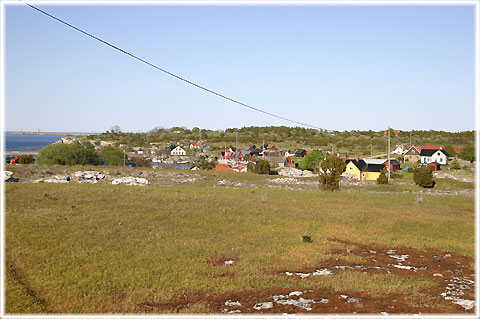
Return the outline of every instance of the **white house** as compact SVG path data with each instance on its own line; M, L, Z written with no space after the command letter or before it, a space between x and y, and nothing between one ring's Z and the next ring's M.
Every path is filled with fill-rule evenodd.
M402 155L406 152L406 150L403 144L399 144L401 145L397 145L395 149L391 152L391 154L395 154Z
M445 150L437 149L422 149L420 154L421 158L421 163L425 163L426 164L434 162L445 165L448 161L448 158L451 157Z
M174 156L184 156L186 155L186 151L182 148L179 146L175 147L175 148L171 150L171 155Z

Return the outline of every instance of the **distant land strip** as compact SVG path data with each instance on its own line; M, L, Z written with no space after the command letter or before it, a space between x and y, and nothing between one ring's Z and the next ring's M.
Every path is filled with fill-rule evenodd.
M5 154L3 155L12 156L16 156L33 155L38 155L39 152L37 151L6 151L4 152Z
M99 134L97 133L80 133L76 132L72 133L64 132L5 132L9 134L24 135L64 135L62 136L71 135L77 135L81 136L86 135Z

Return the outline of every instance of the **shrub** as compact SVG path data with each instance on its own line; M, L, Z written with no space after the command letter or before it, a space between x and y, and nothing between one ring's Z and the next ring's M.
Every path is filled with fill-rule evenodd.
M426 166L422 166L415 169L414 174L414 182L421 187L428 188L434 187L435 183L433 180L433 176L431 167Z
M257 159L255 162L251 161L247 164L247 170L248 172L252 172L258 174L262 174L269 175L270 171L270 164L267 160L263 160Z
M345 169L346 165L343 160L333 155L329 155L321 162L319 171L320 177L320 181L322 185L323 189L328 190L334 191L339 189L339 179L341 174Z
M380 173L380 174L376 181L378 185L379 184L388 184L388 179L386 175L386 170L384 167Z
M119 149L112 146L105 146L101 151L101 153L103 160L106 165L113 166L123 166L124 162L124 153Z
M212 161L207 160L206 156L201 156L200 155L199 160L196 166L201 169L206 170L210 170L216 167L216 162L212 160Z
M34 162L33 156L32 155L29 155L25 156L20 156L18 162L21 164L30 164Z
M268 175L270 171L270 163L266 160L257 160L255 164L255 167L254 172L258 174L263 174Z
M414 168L412 167L408 167L407 172L408 173L414 173Z
M457 160L453 160L450 164L450 168L456 170L462 169L461 168L461 167Z
M317 151L313 151L304 157L302 169L304 169L316 172L318 169L319 164L322 160L323 156L322 152Z
M40 164L51 165L98 165L98 157L94 149L94 146L88 142L75 141L69 144L61 143L52 144L41 149L36 160Z

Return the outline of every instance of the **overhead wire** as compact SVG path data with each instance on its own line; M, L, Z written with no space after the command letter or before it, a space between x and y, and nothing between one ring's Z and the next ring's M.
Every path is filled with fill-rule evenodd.
M130 57L139 61L164 73L189 84L226 100L253 110L276 118L303 126L320 130L324 130L322 128L309 124L287 118L261 109L237 100L217 92L187 79L143 59L134 54L127 51L94 35L79 28L37 7L27 3L24 3L29 7L61 23L73 29L110 47Z

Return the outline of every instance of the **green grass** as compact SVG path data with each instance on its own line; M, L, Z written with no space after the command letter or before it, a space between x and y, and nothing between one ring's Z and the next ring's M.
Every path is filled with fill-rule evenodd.
M327 277L302 282L273 274L274 270L310 267L327 258L329 250L343 245L326 241L327 236L392 247L403 246L438 249L474 255L474 197L470 195L423 196L423 203L417 204L418 195L406 192L367 193L346 191L324 192L317 190L301 190L207 187L201 182L195 185L138 187L109 185L10 183L6 185L6 259L8 264L6 290L7 312L72 312L76 313L129 312L143 311L135 305L145 300L165 300L175 295L190 292L226 291L274 287L319 287L360 289L376 295L393 291L411 291L416 294L429 285L429 281L392 280L392 275L369 276L347 272L335 279ZM224 172L199 172L205 176L242 180L264 181L272 177ZM238 258L234 267L208 265L208 258ZM194 304L189 312L206 312L206 305ZM301 242L301 235L312 236L313 244ZM217 277L218 272L230 272L234 277ZM408 186L402 184L385 186L403 188ZM128 297L117 298L124 292Z

